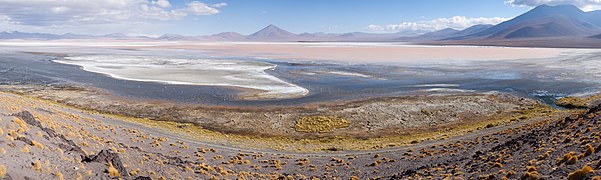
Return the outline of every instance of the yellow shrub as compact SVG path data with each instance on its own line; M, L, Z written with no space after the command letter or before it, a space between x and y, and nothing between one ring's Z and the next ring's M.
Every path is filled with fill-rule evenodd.
M40 172L42 171L42 167L40 166L42 166L40 161L38 160L37 160L32 164L32 168L37 171Z
M29 130L29 129L26 122L20 119L21 118L14 117L13 122L14 122L20 126L20 128L21 128L26 131Z
M497 163L494 164L493 167L497 167L501 168L504 166L502 164L497 162Z
M584 152L584 156L588 156L594 153L595 153L595 150L590 144L586 144L587 149L585 153Z
M63 174L59 171L55 173L55 176L58 178L56 179L63 180L64 180Z
M113 166L113 164L109 162L107 172L108 170L109 175L112 177L119 177L121 176L117 169Z
M7 173L7 169L5 165L0 165L0 178L4 178L5 177Z
M29 153L30 151L28 147L29 146L24 146L21 150L21 152L25 153Z
M36 147L40 149L44 149L44 145L43 145L40 143L34 140L32 140L31 145Z
M591 173L594 173L594 171L590 166L586 165L581 169L577 170L573 172L568 175L568 180L578 180L585 179L586 176Z
M83 176L79 173L76 173L76 175L75 180L83 180Z
M566 164L575 164L578 160L578 156L572 156Z
M12 141L11 142L15 140L12 136L8 135L6 137L8 141Z

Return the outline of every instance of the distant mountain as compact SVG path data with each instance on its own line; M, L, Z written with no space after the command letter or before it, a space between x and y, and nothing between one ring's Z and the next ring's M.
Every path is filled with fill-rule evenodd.
M155 39L160 40L177 41L184 41L195 40L195 38L181 35L177 34L165 34Z
M590 36L590 38L596 38L601 39L601 34L596 34L598 35Z
M495 25L487 24L478 24L480 25L475 25L467 28L465 29L452 34L450 35L454 37L463 36L469 35L481 32L485 30L494 26Z
M418 36L408 37L401 37L394 40L396 40L413 42L428 41L436 40L450 37L454 37L452 35L461 31L455 29L449 28L448 28L440 30L426 33Z
M248 39L255 40L289 40L298 38L298 35L287 31L280 28L272 24L271 24L266 27L252 34L247 36Z
M130 37L125 34L121 33L111 33L113 34L108 34L100 36L100 37L113 38L126 38Z
M205 40L226 41L237 41L246 39L246 36L243 35L235 32L224 32L222 33L216 34L204 37Z
M80 34L68 33L65 34L59 36L61 37L59 38L64 39L87 39L96 38L96 36Z
M469 35L480 32L489 28L493 26L494 25L483 24L479 24L481 25L475 25L462 30L458 30L450 28L448 28L423 34L418 36L406 37L397 38L396 40L412 42L436 41L455 37L459 37Z
M448 40L493 39L508 39L531 38L559 37L580 36L578 37L594 35L601 32L601 12L597 11L585 12L572 5L559 5L555 6L541 5L523 14L512 19L486 29L477 33L456 37Z
M61 37L60 35L44 33L28 33L16 31L12 31L14 32L0 32L0 39L61 39Z

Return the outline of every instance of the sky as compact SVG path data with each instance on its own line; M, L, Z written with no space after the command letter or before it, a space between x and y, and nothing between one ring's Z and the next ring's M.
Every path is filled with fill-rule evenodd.
M586 11L601 9L601 0L376 0L210 0L0 0L0 31L39 32L61 34L68 33L91 34L96 35L114 33L121 33L132 35L158 36L164 34L205 35L223 32L236 32L244 34L250 34L270 24L276 25L293 33L314 32L339 33L354 32L387 33L403 31L433 31L446 28L463 29L476 24L496 24L514 17L525 12L538 5L572 4Z

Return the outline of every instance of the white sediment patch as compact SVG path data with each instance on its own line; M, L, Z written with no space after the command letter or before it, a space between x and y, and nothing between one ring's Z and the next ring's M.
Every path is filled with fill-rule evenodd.
M66 57L60 60L55 60L55 62L80 66L86 71L98 73L107 75L117 79L174 84L193 85L238 87L258 90L257 92L243 97L250 99L276 99L297 98L307 95L309 91L302 87L287 82L265 72L265 70L271 69L277 66L269 63L228 60L202 59L168 58L164 57L144 56L90 55L84 56L76 56Z
M412 87L458 87L461 85L455 84L423 84L419 85L415 85Z
M350 72L344 71L332 71L328 72L328 73L336 75L347 76L351 76L362 77L366 78L373 77L371 76L359 73Z
M451 88L432 88L428 89L418 90L418 92L432 92L449 93L471 93L476 91L474 90L457 89Z

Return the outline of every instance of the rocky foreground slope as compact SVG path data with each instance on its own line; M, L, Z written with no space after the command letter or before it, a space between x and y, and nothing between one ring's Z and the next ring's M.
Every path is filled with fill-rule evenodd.
M298 154L265 150L250 150L206 144L188 139L184 136L157 128L66 108L56 104L0 92L0 179L108 179L112 178L135 179L331 179L335 177L343 179L368 179L372 178L389 179L433 178L488 179L595 179L601 170L600 152L601 148L601 108L597 107L563 118L544 117L540 120L520 125L487 128L479 132L461 137L432 142L427 141L408 147L361 152Z

